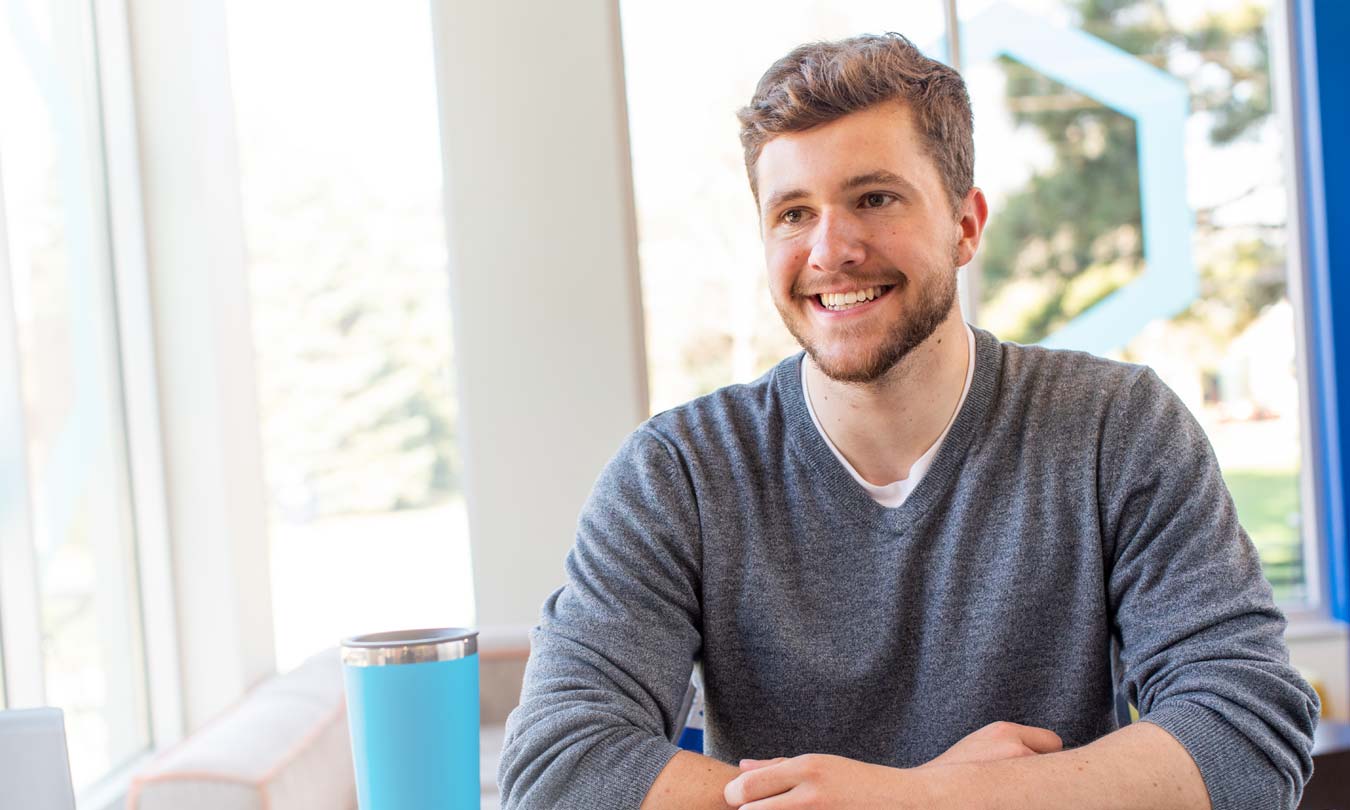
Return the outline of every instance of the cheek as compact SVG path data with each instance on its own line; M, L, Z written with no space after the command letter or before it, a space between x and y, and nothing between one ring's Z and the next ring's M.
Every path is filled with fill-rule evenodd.
M789 278L799 272L805 265L809 256L810 251L797 244L787 244L781 243L773 246L766 246L765 252L766 266L771 276L775 278Z
M767 270L771 286L779 286L785 275L785 270L787 263L785 260L783 251L770 248L765 248L765 266Z

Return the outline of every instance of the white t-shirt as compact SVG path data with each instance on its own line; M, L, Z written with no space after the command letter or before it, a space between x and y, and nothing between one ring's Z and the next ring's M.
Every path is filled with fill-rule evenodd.
M890 508L899 507L923 478L961 408L971 387L975 364L975 340L973 332L967 324L968 346L968 365L963 390L951 418L941 434L932 445L911 467L908 477L883 486L874 485L864 479L847 460L826 434L813 408L807 384L806 361L802 363L802 387L808 411L817 430L837 459L852 476L879 505Z

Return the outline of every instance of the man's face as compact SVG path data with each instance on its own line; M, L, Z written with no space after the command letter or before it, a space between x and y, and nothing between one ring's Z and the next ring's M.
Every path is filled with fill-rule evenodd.
M761 204L761 225L772 297L787 327L824 373L840 381L866 383L880 378L948 318L956 298L956 269L969 260L978 241L978 225L971 243L965 217L953 212L936 165L924 152L906 105L885 102L803 132L782 134L764 144L756 167ZM969 209L975 189L962 206Z

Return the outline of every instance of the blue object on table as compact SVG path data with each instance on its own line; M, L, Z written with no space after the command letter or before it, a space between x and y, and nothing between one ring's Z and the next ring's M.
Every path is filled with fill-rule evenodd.
M697 753L702 753L704 745L704 729L700 729L685 727L677 744L679 748Z
M679 716L681 730L675 742L679 748L697 753L704 753L704 733L705 717L701 671L696 667L692 675Z
M360 810L477 810L480 806L479 731L479 676L476 631L457 628L380 633L350 638L342 642L345 688Z

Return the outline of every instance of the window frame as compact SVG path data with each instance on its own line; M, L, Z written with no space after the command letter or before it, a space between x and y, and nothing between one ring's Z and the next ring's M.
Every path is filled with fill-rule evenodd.
M1323 494L1328 469L1321 449L1318 409L1319 390L1325 386L1317 358L1313 311L1318 301L1312 288L1308 251L1309 211L1304 203L1308 177L1299 169L1304 150L1305 130L1295 27L1292 23L1292 0L1271 0L1268 35L1271 43L1271 84L1285 148L1283 164L1290 181L1287 187L1289 246L1286 281L1287 294L1295 312L1301 431L1300 509L1307 599L1304 604L1285 607L1289 622L1308 628L1323 626L1332 618L1329 594L1328 535L1324 525L1328 507Z
M157 366L147 254L132 59L126 0L92 2L98 84L98 100L104 150L105 196L119 342L127 454L140 598L152 750L177 742L184 734L184 717L179 664L178 625L169 523Z
M1350 286L1331 272L1338 259L1343 264L1350 248L1350 237L1345 236L1346 208L1350 201L1350 166L1341 150L1324 149L1322 145L1343 143L1350 134L1350 126L1332 90L1350 75L1350 60L1338 42L1350 29L1350 10L1332 0L1288 0L1288 41L1294 64L1295 142L1300 219L1299 242L1309 314L1303 326L1310 351L1310 379L1318 528L1322 540L1318 545L1324 561L1325 611L1331 620L1350 623L1350 540L1347 536L1345 499L1350 493L1350 478L1346 477L1347 435L1342 423L1350 418L1350 404L1337 395L1343 373L1350 377L1350 322L1337 320L1338 309L1350 311Z
M8 231L4 216L4 193L0 184L0 447L10 448L0 460L0 490L11 500L0 512L0 673L1 703L6 707L42 704L45 692L40 625L35 621L25 621L38 615L37 573L33 538L30 494L28 485L26 423L21 391L21 372L9 253Z
M102 183L91 203L102 232L97 254L110 278L112 316L117 340L116 369L120 384L131 536L128 543L139 626L132 631L143 639L143 675L149 731L148 745L77 794L79 810L101 810L119 805L134 772L158 751L183 737L183 717L172 560L170 551L151 302L149 290L126 0L81 0L77 12L86 16L91 35L85 75L95 130L86 136L101 163ZM6 225L0 204L0 383L0 436L10 452L0 460L0 481L13 500L0 515L0 706L42 705L47 702L38 606L40 601L29 495L26 442L15 312Z
M1300 505L1300 536L1303 552L1305 600L1280 605L1290 623L1318 628L1333 618L1350 622L1350 584L1343 586L1348 594L1337 601L1334 577L1345 578L1344 553L1338 567L1332 538L1344 534L1344 517L1334 515L1343 511L1332 491L1344 491L1339 458L1332 458L1327 446L1326 397L1334 397L1333 371L1324 367L1320 320L1317 313L1326 295L1314 282L1316 255L1308 248L1316 234L1311 218L1324 215L1310 201L1312 172L1309 167L1308 68L1298 61L1307 59L1309 49L1301 46L1295 5L1315 4L1321 0L1270 0L1267 29L1271 42L1271 82L1275 95L1275 109L1284 142L1289 217L1286 227L1290 246L1286 276L1286 293L1295 312L1295 338L1298 369L1301 460L1299 479ZM942 0L947 20L946 43L951 65L962 73L959 21L960 0ZM961 276L962 307L969 321L976 321L981 267L977 256Z

